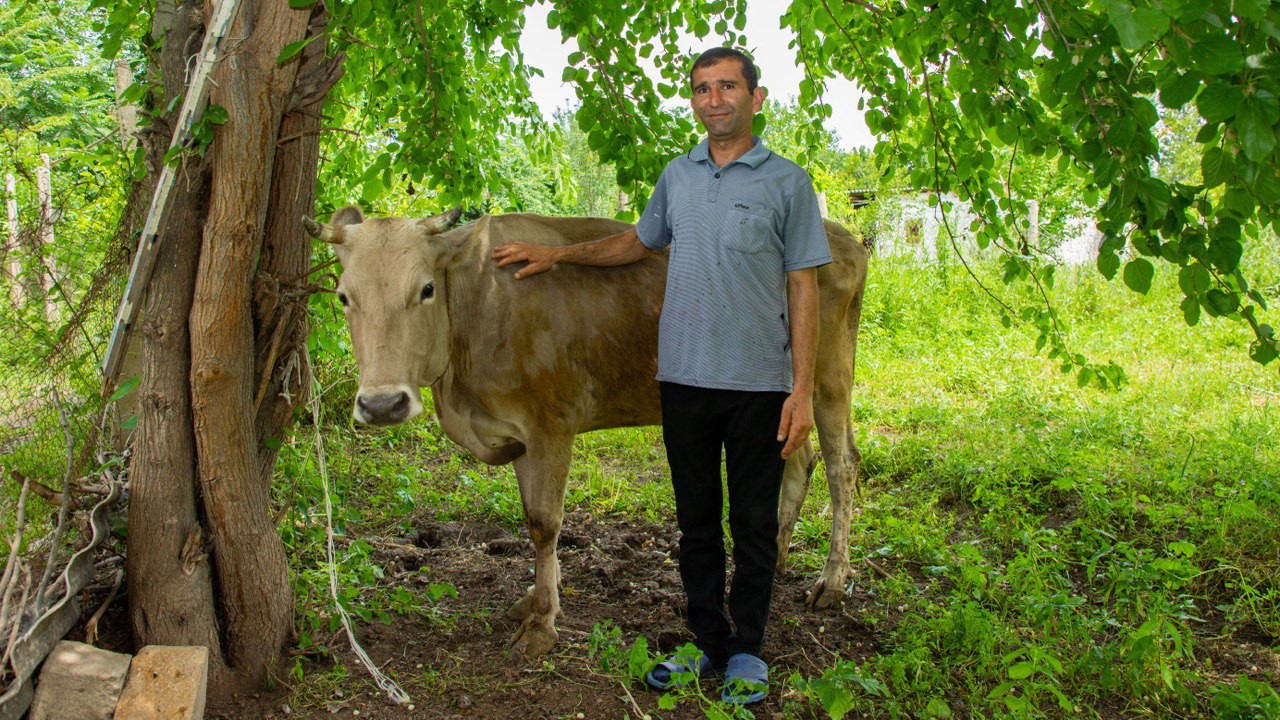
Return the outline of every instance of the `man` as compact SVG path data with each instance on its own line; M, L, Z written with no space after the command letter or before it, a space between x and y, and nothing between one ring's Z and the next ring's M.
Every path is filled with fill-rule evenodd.
M794 163L769 151L752 133L753 118L766 97L753 62L739 50L718 47L701 54L691 68L692 107L708 138L665 168L635 229L591 243L556 248L511 242L494 250L498 266L526 262L514 275L517 280L551 269L558 263L604 266L625 265L670 245L668 277L659 330L658 375L661 391L663 428L681 532L680 571L688 602L688 622L701 655L674 655L647 674L647 683L661 689L683 685L704 675L725 672L724 701L746 704L764 699L769 667L760 659L777 555L777 506L785 459L805 441L814 423L812 396L817 334L817 267L832 261L811 178ZM735 570L726 610L720 457L724 447Z

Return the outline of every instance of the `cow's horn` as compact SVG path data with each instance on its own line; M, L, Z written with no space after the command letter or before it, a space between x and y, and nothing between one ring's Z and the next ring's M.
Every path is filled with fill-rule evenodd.
M342 238L340 233L335 233L332 227L329 225L317 222L309 217L302 217L304 228L308 234L327 243L334 244L342 244Z
M420 219L419 222L420 227L428 234L436 234L441 233L453 227L458 221L462 213L462 206L457 206L452 209L431 217Z

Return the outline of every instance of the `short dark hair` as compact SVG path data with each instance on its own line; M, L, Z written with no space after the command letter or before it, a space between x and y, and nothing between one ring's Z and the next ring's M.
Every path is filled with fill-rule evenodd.
M689 75L690 85L692 86L693 72L698 69L715 64L726 59L733 59L739 61L749 91L753 92L758 86L758 71L752 59L742 51L732 47L716 47L707 50L698 56L691 67Z

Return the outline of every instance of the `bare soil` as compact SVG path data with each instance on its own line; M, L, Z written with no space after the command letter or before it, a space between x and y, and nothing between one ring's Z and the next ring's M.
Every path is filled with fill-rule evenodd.
M705 717L697 702L683 702L674 710L658 709L659 694L615 670L604 670L589 641L594 626L608 622L622 631L611 647L626 652L638 636L646 637L651 650L664 654L687 642L674 527L576 515L568 518L561 538L562 610L557 648L545 658L525 659L507 647L518 624L504 614L532 582L532 543L500 526L473 523L429 523L408 537L372 539L389 583L399 583L423 594L431 582L448 582L458 589L458 598L444 597L425 614L393 617L390 625L375 621L357 625L357 639L375 663L404 686L412 698L409 705L394 705L372 683L342 635L332 637L330 647L348 674L340 680L331 660L306 661L303 682L283 681L273 689L211 704L205 717L230 719L359 717L364 718L448 718L519 719L542 718ZM781 577L775 588L770 626L764 654L772 669L774 692L752 710L759 719L781 714L786 677L794 671L811 678L829 667L835 652L848 659L861 659L877 653L877 636L857 620L860 597L852 597L843 608L815 612L804 607L804 595L814 576ZM709 698L718 698L719 686L713 679L701 685Z

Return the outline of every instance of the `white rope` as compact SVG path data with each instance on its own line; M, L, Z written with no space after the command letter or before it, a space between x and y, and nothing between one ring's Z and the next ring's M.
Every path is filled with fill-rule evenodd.
M312 396L311 401L316 451L326 510L326 552L331 594L334 606L347 635L352 650L379 686L393 702L403 705L410 702L410 697L394 680L385 674L376 666L356 639L349 616L338 597L338 578L332 515L332 507L326 461L320 431L320 386L311 370ZM309 369L313 367L308 350L307 365Z

